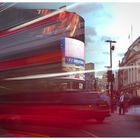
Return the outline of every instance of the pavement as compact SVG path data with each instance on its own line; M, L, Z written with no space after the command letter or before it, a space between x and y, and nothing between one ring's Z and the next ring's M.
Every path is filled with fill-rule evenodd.
M128 110L127 114L131 114L130 115L132 114L135 115L139 115L140 117L140 105L136 105L131 107L128 109Z
M126 111L125 116L128 116L126 117L132 120L140 120L140 105L135 105L130 107L129 106L127 113ZM114 114L118 114L119 116L119 107L117 107L117 108L114 112Z

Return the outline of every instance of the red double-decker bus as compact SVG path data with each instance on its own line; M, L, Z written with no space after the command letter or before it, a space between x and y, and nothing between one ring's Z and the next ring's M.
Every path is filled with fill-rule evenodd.
M17 82L13 80L10 81L6 79L20 77L25 77L33 75L48 74L64 72L64 67L63 63L65 58L65 45L63 40L66 38L69 38L75 41L82 43L83 41L82 51L82 55L84 55L84 20L79 16L75 13L63 11L60 12L52 10L43 10L45 14L44 16L14 27L5 30L0 32L0 40L1 44L0 55L0 79L2 80L4 79L2 87L5 87L4 83L7 83L6 88L14 88L14 93L16 88L20 88L22 92L25 89L29 90L33 90L26 83L28 83L29 79L25 81L21 80ZM50 80L46 79L46 87L48 88L43 90L51 90L53 86L57 87L60 85L60 81L57 85L50 83L54 82L52 76ZM78 58L73 58L82 63L82 70L84 70L84 57L82 57L82 60ZM34 78L34 83L37 83L35 91L40 88L39 82L39 79L35 80ZM42 10L38 10L38 14L43 13ZM45 81L44 77L41 81ZM11 85L13 87L7 87ZM21 83L21 87L20 84L18 84Z
M33 20L7 29L0 32L0 125L4 128L8 130L8 132L15 133L19 131L29 132L46 135L47 127L53 127L82 126L78 124L84 124L87 120L92 119L95 114L95 119L102 120L109 115L108 110L106 113L97 111L95 107L96 101L101 101L97 94L79 91L66 91L61 88L67 84L66 90L70 86L69 82L78 80L84 82L84 74L74 75L71 76L65 72L70 72L84 70L84 62L85 64L84 55L84 20L79 16L76 13L63 11L59 12L58 11L46 10L45 15ZM37 11L40 15L40 10ZM99 106L96 108L103 108ZM93 113L93 108L95 109Z

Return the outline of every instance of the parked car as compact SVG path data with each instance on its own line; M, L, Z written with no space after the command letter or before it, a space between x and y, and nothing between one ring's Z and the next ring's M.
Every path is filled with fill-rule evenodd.
M91 98L92 100L90 105L92 113L91 117L93 117L90 119L94 119L98 121L99 122L103 122L105 118L110 116L110 106L109 97L108 99L106 95L105 98L103 98L102 93L97 91L90 91L92 92L87 92L87 94L91 95Z

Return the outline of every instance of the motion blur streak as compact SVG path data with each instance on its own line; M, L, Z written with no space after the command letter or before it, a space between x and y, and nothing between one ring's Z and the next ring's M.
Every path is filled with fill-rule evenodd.
M41 53L41 54L30 57L25 57L23 58L10 60L6 61L2 61L2 63L0 60L0 70L4 70L9 69L26 66L30 65L30 66L35 64L39 64L42 63L40 64L46 63L44 64L50 63L54 61L55 62L59 59L61 59L61 54L60 50L54 50L53 52L45 53Z
M0 13L14 6L15 5L17 4L15 3L13 3L7 6L3 6L3 7L4 8L0 9ZM1 5L0 4L0 6L1 6Z
M97 136L90 132L86 130L80 130L85 133L86 133L91 136L94 137L98 138L97 137Z
M106 71L106 69L98 69L94 70L86 70L82 71L68 72L61 73L49 74L42 74L32 75L19 77L7 78L3 80L21 80L32 79L47 78L56 77L61 76L65 76L75 74L79 74L88 73L97 72ZM140 67L140 65L135 65L137 66L131 66L121 67L111 68L113 69L110 68L109 70L117 70L121 69L119 70L123 69L138 68Z
M56 15L64 11L72 8L78 4L74 4L69 6L67 7L68 8L64 7L58 10L46 15L31 21L21 25L17 26L13 28L9 29L9 31L14 31L21 28L28 26L32 24L40 21L48 18Z
M27 137L25 136L30 137L49 137L46 133L45 135L31 132L27 131L29 132L24 131L14 130L10 130L10 133L14 134L16 137Z

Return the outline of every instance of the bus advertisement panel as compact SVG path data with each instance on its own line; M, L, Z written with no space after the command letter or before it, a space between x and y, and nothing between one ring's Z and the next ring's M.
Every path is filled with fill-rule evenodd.
M85 69L85 54L84 43L81 41L75 39L69 38L65 38L61 39L61 47L64 53L63 54L62 67L63 71L67 72L71 72L84 71ZM76 74L71 74L66 78L70 79L85 80L85 76L84 73L80 73Z

